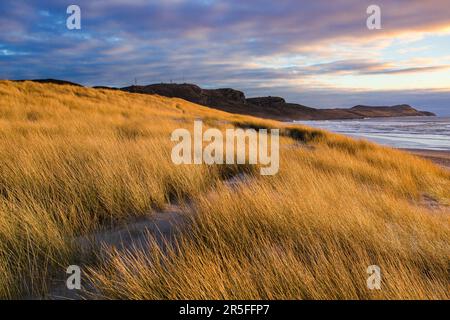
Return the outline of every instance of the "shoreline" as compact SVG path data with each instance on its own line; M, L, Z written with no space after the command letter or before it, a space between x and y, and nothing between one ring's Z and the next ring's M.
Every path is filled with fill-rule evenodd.
M424 158L433 162L438 165L447 169L450 170L450 151L440 150L413 149L401 148L400 149L400 150L405 151L417 156Z
M356 120L363 120L394 119L415 118L445 118L448 116L432 115L406 115L402 116L375 116L371 117L351 118L328 118L320 119L292 120L282 121L285 122L292 123L297 124L295 123L310 122L331 121L342 121L349 120L347 121ZM411 149L414 150L420 150L418 149Z

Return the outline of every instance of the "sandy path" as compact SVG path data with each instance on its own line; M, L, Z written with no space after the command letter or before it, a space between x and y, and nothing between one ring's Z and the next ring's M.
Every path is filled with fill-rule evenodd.
M81 252L80 261L87 261L91 260L82 256L94 253L101 259L108 259L107 248L114 248L121 252L129 251L144 250L148 244L148 236L152 236L163 251L165 243L172 243L175 239L177 231L181 230L186 227L188 218L180 205L170 205L164 211L151 213L147 216L128 221L125 225L110 229L102 230L95 233L74 239ZM54 279L50 281L49 293L43 298L48 299L61 299L68 300L85 299L86 294L83 295L83 290L79 291L75 290L68 290L65 282L68 275L64 274L60 279ZM224 181L227 186L233 189L237 188L241 183L249 183L250 179L244 174L239 174ZM89 283L81 281L84 291L91 292L96 292L95 288ZM82 262L78 264L82 271L85 266ZM192 207L190 211L195 210Z
M170 205L164 211L151 213L147 216L128 221L125 225L110 229L99 231L95 233L74 239L77 245L80 249L80 262L74 264L80 266L82 273L81 277L83 290L80 291L67 289L66 282L67 274L62 274L60 279L51 279L48 292L44 299L74 300L85 299L86 296L85 291L90 292L96 292L95 288L89 282L83 281L83 270L90 264L84 264L82 260L89 261L93 259L81 257L84 255L88 256L94 253L102 260L107 258L108 248L114 248L123 252L127 251L144 250L148 244L148 236L152 236L157 242L160 247L164 249L164 244L173 242L176 232L184 227L186 220L181 207L176 205Z

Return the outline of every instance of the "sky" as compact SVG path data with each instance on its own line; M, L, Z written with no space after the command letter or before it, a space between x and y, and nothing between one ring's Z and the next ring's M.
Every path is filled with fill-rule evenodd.
M290 102L316 107L350 107L358 104L375 105L390 105L406 103L423 110L433 111L441 115L450 115L450 0L279 0L275 1L259 0L95 0L58 0L24 1L2 0L0 4L0 79L20 79L53 78L67 80L86 85L128 86L136 82L141 85L163 82L189 82L208 88L231 87L245 92L248 97L261 96L281 96ZM73 3L81 8L81 30L69 30L66 25L67 7ZM381 30L369 30L366 24L368 7L373 4L381 8Z

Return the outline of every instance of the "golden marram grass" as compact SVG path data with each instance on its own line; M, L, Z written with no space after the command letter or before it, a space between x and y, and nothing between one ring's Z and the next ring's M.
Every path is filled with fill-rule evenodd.
M450 202L450 173L428 162L399 151L308 128L220 112L177 99L58 85L1 81L0 86L0 275L0 297L5 299L29 297L44 297L51 289L51 279L65 272L66 267L81 259L77 237L124 224L131 219L163 211L168 204L178 203L189 220L174 240L165 244L164 249L149 235L147 248L125 251L107 248L106 258L99 258L99 252L90 252L86 277L95 288L88 297L134 299L449 299L450 236L448 206ZM171 161L171 132L178 127L190 128L194 120L201 118L206 125L223 129L234 126L281 129L280 173L272 177L261 177L253 166L175 166ZM366 267L373 264L380 265L383 274L382 290L369 291L366 286ZM239 173L243 177L231 185L226 178ZM423 198L430 199L436 204L433 208L426 205Z

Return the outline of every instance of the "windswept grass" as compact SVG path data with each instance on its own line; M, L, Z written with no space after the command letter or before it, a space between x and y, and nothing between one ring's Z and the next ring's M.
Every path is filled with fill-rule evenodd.
M149 251L122 252L111 250L109 259L91 267L89 277L104 298L161 299L397 299L449 299L450 228L448 211L430 211L420 202L424 194L444 206L450 204L450 173L426 161L398 151L312 129L216 111L177 99L47 84L0 82L0 275L0 298L11 298L45 295L48 290L48 280L57 274L64 274L65 268L79 258L74 238L162 209L170 203L187 201L186 211L190 221L174 243L167 243L169 250L163 250L149 237ZM192 128L194 119L205 119L204 125L223 129L233 126L247 128L281 128L280 173L273 177L261 177L255 168L247 166L176 166L172 164L170 133L177 128ZM382 291L371 291L366 288L367 266L376 264L382 268ZM246 178L232 187L223 180L244 172Z
M151 252L120 253L112 252L111 261L99 270L92 270L92 276L106 297L144 299L448 299L449 259L449 215L442 213L432 213L415 204L414 199L423 191L445 195L444 185L438 186L432 175L418 179L408 171L412 168L391 165L387 160L381 160L385 166L375 169L346 153L341 154L325 146L318 146L316 151L301 149L285 151L281 162L290 166L275 177L254 177L237 188L225 184L217 187L215 192L198 197L191 214L191 226L169 252L161 252L150 238ZM369 291L366 285L366 268L371 265L381 266L383 279L381 291ZM364 153L360 157L364 159L368 154ZM398 174L404 170L403 177Z

